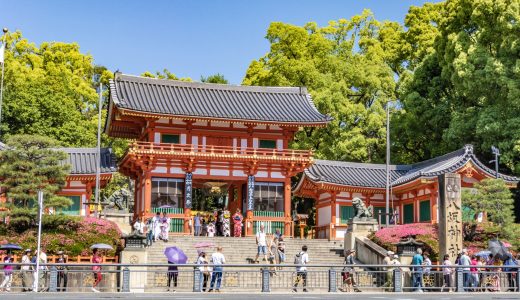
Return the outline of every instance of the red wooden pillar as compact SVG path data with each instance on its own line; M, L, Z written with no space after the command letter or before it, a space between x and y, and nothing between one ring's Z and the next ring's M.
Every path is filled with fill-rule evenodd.
M290 236L291 234L292 223L291 210L291 181L290 177L285 179L284 188L284 214L285 218L284 227L284 235L286 236Z
M143 204L144 202L144 204L142 212L146 215L150 213L151 213L151 194L152 192L151 187L152 189L151 180L151 173L149 170L145 171L144 194Z
M330 222L331 224L330 228L329 239L335 239L336 237L335 231L337 230L335 229L336 223L336 192L332 192L331 195L330 205L331 213L331 218Z
M437 223L438 203L437 194L438 196L438 183L435 183L432 189L430 189L430 198L431 222L432 224Z

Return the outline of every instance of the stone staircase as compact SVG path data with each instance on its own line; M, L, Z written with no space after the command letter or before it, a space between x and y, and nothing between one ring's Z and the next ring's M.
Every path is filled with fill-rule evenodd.
M188 258L188 263L194 263L197 258L197 250L194 246L198 243L205 242L212 243L223 248L223 253L226 258L227 264L247 264L252 263L256 255L257 249L256 242L254 237L244 237L240 238L226 237L211 237L177 236L171 236L168 243L160 241L153 244L147 251L148 259L148 263L166 263L165 257L163 252L166 247L172 246L176 246L184 251ZM343 241L314 240L306 240L286 238L286 264L293 264L295 254L299 253L303 245L307 245L309 257L312 264L343 264L344 259L343 254ZM215 251L215 247L205 249L207 254L210 255Z
M233 238L229 237L211 237L176 236L170 235L170 241L166 243L161 241L155 243L147 249L147 262L151 264L163 264L167 262L163 253L165 248L171 246L176 246L183 250L188 257L188 263L195 263L198 254L195 245L202 242L207 242L223 247L223 253L226 258L227 264L251 264L251 267L240 268L226 267L223 282L227 290L243 291L251 289L257 291L261 289L261 274L258 266L252 263L256 255L257 247L254 237ZM312 240L306 240L286 238L286 259L285 266L278 277L271 277L273 281L271 285L274 289L286 289L292 285L294 266L294 257L296 253L300 252L303 245L307 245L310 261L309 266L326 264L340 266L344 262L342 241ZM158 268L148 268L145 291L164 291L166 286L166 271L164 267ZM177 291L188 291L192 289L193 283L193 268L179 268L179 274L178 278L179 284ZM310 285L326 289L328 269L320 268L317 273L309 275ZM215 251L215 247L205 249L208 256ZM260 261L263 265L269 263Z

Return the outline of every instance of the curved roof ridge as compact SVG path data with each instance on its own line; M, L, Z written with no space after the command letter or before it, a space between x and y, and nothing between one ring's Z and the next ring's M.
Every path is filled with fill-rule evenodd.
M315 159L314 162L316 164L328 165L345 167L356 168L364 168L368 167L378 169L386 169L386 164L369 163L355 162L344 161L328 160L323 160ZM408 169L412 166L410 165L398 165L390 164L389 166L391 170L404 170Z
M148 77L126 74L117 74L114 80L117 81L123 79L125 79L140 83L152 83L157 85L170 86L177 86L208 89L225 90L232 90L252 92L264 92L279 93L302 94L307 94L307 91L305 87L277 86L253 86L232 84L210 83L191 81L186 81L170 79Z

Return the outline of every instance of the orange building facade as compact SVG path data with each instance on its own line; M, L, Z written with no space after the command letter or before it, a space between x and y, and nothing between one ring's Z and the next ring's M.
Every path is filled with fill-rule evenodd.
M366 204L374 206L374 214L381 224L386 224L386 166L382 164L372 164L317 160L310 168L306 169L300 181L294 190L294 194L301 197L314 199L316 208L316 225L315 232L316 238L343 239L347 229L347 221L353 217L352 199L356 197L361 198ZM473 146L467 144L464 148L433 159L410 165L391 165L389 169L391 188L389 211L397 224L416 223L420 222L437 223L439 214L438 199L439 195L438 176L447 173L459 173L461 177L461 187L466 188L472 188L473 184L487 178L494 178L498 175L491 169L484 165L473 153ZM498 174L509 186L516 187L520 179L516 177Z
M223 189L227 192L225 208L232 212L239 208L245 216L245 235L252 235L261 222L272 230L279 229L287 235L292 235L291 202L291 177L312 165L312 152L307 150L292 150L287 146L295 134L302 126L325 126L331 119L319 113L314 106L310 96L304 88L278 87L255 87L197 83L136 77L117 73L110 85L110 100L105 132L110 136L131 139L128 151L119 165L119 171L135 180L135 217L148 217L158 212L167 212L177 226L174 230L181 234L189 234L192 226L193 193L195 189L209 186Z

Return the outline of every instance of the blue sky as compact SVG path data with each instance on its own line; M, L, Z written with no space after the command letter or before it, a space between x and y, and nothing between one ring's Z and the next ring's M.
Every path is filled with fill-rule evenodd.
M33 1L21 0L0 0L1 17L0 26L15 30L21 30L25 37L39 45L43 41L79 42L82 52L91 54L97 64L104 65L114 71L118 69L125 73L138 75L145 71L155 71L167 68L178 76L199 80L201 75L222 74L232 83L239 84L252 60L259 58L269 51L269 42L264 38L270 22L277 21L301 25L313 20L323 26L330 20L349 18L367 8L373 11L378 20L392 20L402 22L409 6L424 4L425 0L350 0L312 1L304 0L252 1L187 1L155 1L151 0L131 1L106 1L96 0L84 1L62 0Z

